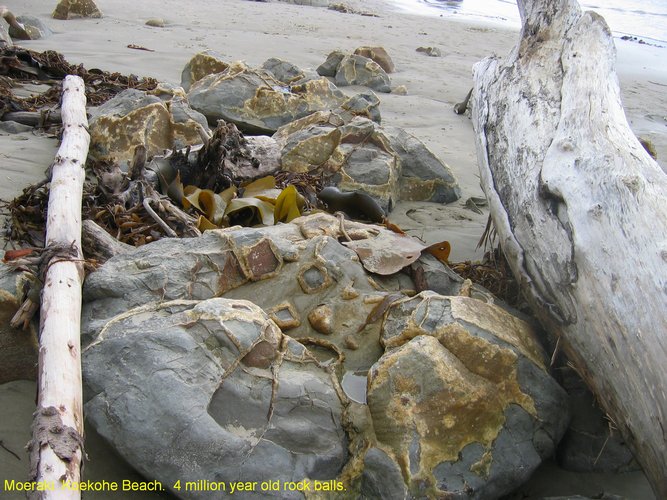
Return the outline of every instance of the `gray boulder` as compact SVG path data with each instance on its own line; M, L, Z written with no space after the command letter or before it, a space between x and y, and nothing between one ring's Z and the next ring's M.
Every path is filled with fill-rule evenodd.
M619 432L611 427L609 421L593 395L579 376L572 369L564 368L561 372L563 379L563 385L567 389L572 409L572 419L566 433L559 444L556 456L559 464L564 469L577 472L598 472L621 473L637 470L641 470L632 453L622 439Z
M496 306L465 297L446 297L430 292L423 292L392 304L384 320L382 342L388 350L370 371L367 397L378 446L395 463L386 467L387 482L395 475L395 467L399 467L404 478L411 498L497 498L510 492L527 480L543 459L551 455L569 420L567 395L546 371L545 356L530 326Z
M262 63L262 69L268 72L277 80L285 84L290 84L303 78L305 75L303 71L295 65L289 62L276 58L271 58Z
M340 86L359 85L366 86L379 92L387 93L391 93L391 82L389 77L379 64L368 58L360 55L352 54L344 57L337 66L337 70L334 79L336 85Z
M187 92L194 83L206 76L212 74L221 73L229 67L229 64L223 60L222 56L214 51L208 50L199 53L192 57L185 66L181 75L181 87Z
M150 304L131 310L109 322L95 342L83 351L83 371L86 384L86 415L100 434L140 472L170 488L176 483L196 480L233 482L240 481L300 481L304 478L325 480L336 478L347 460L347 440L342 424L343 407L330 371L320 365L303 345L285 336L258 306L246 301L215 298L202 301L176 301ZM234 493L240 498L301 498L301 493L285 491L263 492L257 486L254 491ZM182 487L174 492L181 498L210 498L210 491L192 491Z
M53 19L58 19L65 20L83 18L101 18L103 15L93 0L60 0L52 14Z
M530 326L496 306L467 297L446 297L428 291L411 298L383 290L365 271L357 254L337 241L343 236L339 218L320 212L277 226L209 231L197 239L164 239L112 258L85 280L82 317L86 413L97 430L132 464L146 476L172 485L176 480L258 481L341 480L350 494L371 498L415 498L449 496L456 498L495 498L518 486L552 450L565 429L568 416L566 395L547 373L543 353ZM345 221L345 229L352 240L397 236L384 228ZM203 498L211 492L180 491L174 492L185 498ZM350 374L361 381L368 371L367 385L350 381ZM292 498L282 490L265 494ZM248 491L248 499L264 494Z
M440 203L450 203L457 200L461 197L461 189L449 166L440 160L418 139L401 128L393 127L384 127L385 132L389 138L392 148L401 157L400 198L405 201L428 201Z
M127 89L94 110L89 121L89 129L91 137L90 154L101 160L113 160L120 162L132 160L136 145L146 145L148 155L161 154L164 150L185 147L192 144L201 143L200 129L209 130L205 117L191 108L181 91L169 97L166 101L157 96L135 89Z
M31 40L46 38L52 35L53 32L41 19L34 16L26 15L16 16L16 20L23 26L23 31L28 34ZM9 34L13 37L20 36L20 33L16 33L13 27L10 27Z
M335 77L339 65L346 55L344 52L337 50L330 53L324 63L321 64L316 70L319 75L327 77Z
M251 69L238 61L221 73L206 76L193 84L188 93L188 99L192 107L205 115L212 125L220 119L233 123L244 132L252 134L269 134L275 132L280 126L319 110L336 108L347 99L330 81L323 79L310 80L290 87L272 77L264 71Z

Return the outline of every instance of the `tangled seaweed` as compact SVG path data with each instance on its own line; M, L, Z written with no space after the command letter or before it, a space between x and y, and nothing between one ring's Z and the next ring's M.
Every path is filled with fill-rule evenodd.
M67 74L80 76L85 84L88 104L92 106L101 105L123 90L131 88L147 91L155 89L159 82L152 78L140 78L135 75L126 76L116 72L112 73L96 69L87 70L82 64L77 65L69 64L61 53L50 51L38 52L18 47L2 47L0 51L0 75L5 75L0 81L0 118L5 112L18 111L38 111L45 107L53 107L59 104L62 91L62 80ZM50 84L51 88L44 93L26 98L22 98L12 95L10 88L17 83L31 83L36 80Z

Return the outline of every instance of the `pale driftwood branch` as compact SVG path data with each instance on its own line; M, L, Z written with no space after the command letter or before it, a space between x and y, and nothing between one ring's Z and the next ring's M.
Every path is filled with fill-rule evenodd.
M119 241L92 220L84 220L82 226L82 247L86 258L94 258L102 263L116 255L127 253L135 247Z
M615 50L609 30L601 16L582 12L575 0L518 0L523 26L518 44L504 61L490 57L474 67L473 118L481 177L503 251L541 321L555 336L562 336L562 346L619 429L643 467L658 498L667 498L667 203L667 177L643 149L629 127L623 111L615 68Z
M42 498L66 499L80 498L80 492L58 488L62 481L79 482L83 440L82 388L80 358L80 322L83 273L81 246L81 202L89 140L87 129L85 87L82 79L76 76L68 76L64 79L62 105L63 137L53 165L48 208L45 253L50 256L46 266L41 308L38 406L33 424L33 437L30 444L31 456L31 479L43 484L56 484L56 491L43 491Z

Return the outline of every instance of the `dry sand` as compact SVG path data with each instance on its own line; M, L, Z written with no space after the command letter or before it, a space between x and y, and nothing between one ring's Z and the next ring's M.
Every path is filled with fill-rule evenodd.
M13 13L40 16L56 33L48 39L19 43L24 47L39 51L50 49L63 53L70 63L82 63L87 67L151 77L179 85L182 68L195 53L212 48L228 60L243 60L257 66L270 57L280 57L306 69L315 69L334 48L350 51L361 45L382 45L388 50L398 69L391 77L394 85L406 85L408 96L380 94L383 124L402 127L415 135L452 168L464 192L461 201L446 206L421 203L400 204L389 219L430 243L446 239L453 244L453 261L480 258L475 248L488 214L478 215L462 206L469 196L481 196L471 122L467 117L454 114L452 108L471 88L471 65L486 56L507 54L518 34L499 25L463 23L445 18L416 16L392 10L392 1L347 2L355 9L377 13L380 18L341 13L321 8L239 0L96 0L105 17L101 19L60 21L49 18L56 1L16 0L6 2ZM628 119L636 133L653 141L660 158L667 158L667 71L662 61L666 50L618 40L619 55L618 70ZM58 147L55 140L27 133L0 137L0 198L9 199L18 194L23 187L42 178ZM545 495L615 493L634 499L653 499L641 473L612 478L602 475L558 474L556 482L545 479L557 473L546 465L538 475L539 480L526 489L532 499ZM2 418L0 440L22 456L21 463L0 448L0 482L8 476L23 480L28 458L21 448L29 438L28 424L34 396L34 384L18 383L0 388L0 406L16 406L12 421ZM95 458L86 469L87 477L124 479L132 474L108 451L97 438L88 443L88 453ZM422 45L440 48L443 57L429 57L415 50ZM164 18L169 24L163 29L144 25L148 18ZM129 44L140 45L154 51L130 50ZM349 94L361 89L345 88Z

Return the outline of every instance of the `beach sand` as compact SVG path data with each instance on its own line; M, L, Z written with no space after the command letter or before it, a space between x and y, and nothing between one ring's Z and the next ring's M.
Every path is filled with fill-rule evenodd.
M394 86L406 85L408 95L380 94L383 124L405 128L425 143L441 159L449 165L462 187L462 199L452 204L402 203L390 216L390 220L429 243L448 239L452 245L452 261L479 259L482 251L475 248L484 228L488 213L476 214L463 206L466 198L483 195L479 183L471 120L453 113L453 105L462 100L472 85L471 65L489 55L505 55L517 40L517 32L498 25L455 21L448 18L412 15L392 10L391 3L378 0L346 2L356 10L377 13L377 18L312 7L238 0L158 1L96 0L105 17L99 19L60 21L49 18L56 1L18 0L6 2L14 14L30 14L42 18L56 34L46 39L19 43L36 51L57 50L71 63L140 76L149 76L178 85L183 67L195 53L209 49L217 51L226 61L243 60L254 66L273 56L313 71L335 49L350 51L362 45L384 46L395 62L396 72L390 75ZM618 40L618 70L627 117L635 132L653 143L664 168L667 154L667 71L661 61L667 50ZM0 199L12 199L22 188L41 179L57 150L57 140L25 133L16 135L0 135ZM34 407L34 384L20 382L0 388L0 405L17 407L10 421L3 417L0 438L23 458L20 462L0 448L0 470L16 479L24 479L28 458L22 448L29 438L30 413ZM615 493L634 499L652 499L650 489L640 473L623 476L617 485L607 476L556 475L556 482L545 479L554 476L553 467L545 466L538 475L538 482L527 489L533 499L545 495ZM131 475L98 438L89 440L87 450L93 459L84 471L88 477L104 478L107 473L121 479ZM429 57L415 50L421 46L438 47L443 57ZM149 18L163 18L169 23L163 29L144 25ZM347 87L342 90L351 95L362 88ZM129 44L140 45L153 51L130 49ZM86 498L107 498L90 494Z

